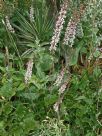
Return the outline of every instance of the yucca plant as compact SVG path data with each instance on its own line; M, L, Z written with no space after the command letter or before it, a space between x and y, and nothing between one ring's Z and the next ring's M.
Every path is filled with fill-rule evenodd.
M49 40L52 34L52 29L53 23L52 19L49 19L48 14L48 10L45 6L45 10L41 9L39 11L38 7L37 9L34 9L34 7L32 7L33 9L31 10L34 10L34 14L32 16L34 17L32 21L30 19L30 15L29 13L27 17L22 16L19 12L17 12L16 19L19 25L14 24L15 28L18 30L18 34L20 38L21 43L20 44L28 45L26 44L30 43L34 43L36 39L39 39L41 43L42 42L49 42Z

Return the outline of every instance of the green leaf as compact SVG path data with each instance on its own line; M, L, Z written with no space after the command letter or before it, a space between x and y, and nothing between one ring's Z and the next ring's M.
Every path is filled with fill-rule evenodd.
M41 95L37 93L21 93L19 96L29 100L34 100L39 99L37 98Z
M10 103L6 103L5 106L4 104L2 109L5 114L10 114L12 110L13 106L12 108L12 103L8 102Z
M35 126L35 122L36 123L33 117L33 115L29 115L31 116L26 117L23 122L23 126L25 131L28 132L31 130L34 130Z
M46 106L50 106L56 102L58 97L57 96L53 94L53 95L50 94L48 95L44 98L45 104Z
M39 62L37 63L39 63L39 67L41 67L42 71L47 71L51 69L53 64L53 57L50 55L46 53L41 53L43 54L40 54Z
M82 48L80 51L81 53L85 53L86 55L87 51L87 48L83 47Z
M0 70L3 72L5 72L5 68L0 66Z
M79 96L79 97L75 99L77 100L85 100L87 98L84 96Z
M12 83L8 82L4 84L0 89L0 96L1 96L5 97L9 99L16 94L15 93L15 92L12 87Z
M0 59L4 59L4 54L2 53L0 53Z
M45 74L44 71L42 71L40 64L41 63L37 63L36 65L37 73L36 73L38 77L42 78L41 79L45 78ZM32 81L35 82L37 81ZM35 83L35 85L36 85L36 84ZM38 86L38 85L37 84L37 86Z
M4 127L4 121L0 121L0 129L3 129Z
M78 61L79 52L81 48L81 46L80 46L76 48L73 52L70 63L68 64L71 66L76 65Z
M96 50L93 55L95 56L93 57L97 57L96 58L100 56L101 52L100 54L100 51Z
M21 91L25 89L25 84L23 83L21 83L17 89L19 91Z
M95 68L93 73L95 77L100 77L102 74L101 69L98 67Z

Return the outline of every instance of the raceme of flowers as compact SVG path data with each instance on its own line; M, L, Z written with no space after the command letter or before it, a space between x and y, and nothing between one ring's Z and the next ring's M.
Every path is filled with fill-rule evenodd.
M5 23L4 20L3 21L2 19L3 23L11 33L15 33L15 31L13 27L12 27L10 23L9 18L7 15L5 18Z
M73 15L69 21L67 25L67 26L64 37L63 44L68 45L70 46L68 47L72 47L73 46L76 35L77 25L80 21L80 19L83 14L85 10L84 6L82 5L80 5L80 13L79 13L75 10L73 13ZM52 38L50 49L51 50L49 51L54 50L55 52L58 41L59 43L61 31L63 28L64 20L66 16L67 10L67 9L66 10L66 11L63 12L66 13L61 15L61 13L58 20L56 23L56 27L54 32L54 36ZM67 7L65 8L69 7L67 6L66 6ZM63 11L62 9L61 11ZM63 17L64 15L64 19Z
M62 104L63 97L63 96L58 99L58 100L53 106L54 111L58 113L61 102Z
M76 36L80 38L82 38L84 36L83 27L82 29L82 24L80 23L78 23L76 30Z
M58 91L59 93L59 95L63 94L67 86L68 82L66 82L63 84L62 85Z
M30 11L29 17L30 15L30 21L33 22L34 20L34 9L32 5L31 4Z
M55 81L54 85L59 86L60 85L65 73L65 68L63 68L60 73L57 77L56 81Z
M49 50L51 51L55 51L56 49L57 43L58 43L60 39L61 31L63 29L63 25L65 21L66 16L68 7L68 0L65 0L63 4L59 13L58 19L55 26L54 34L51 41L51 45Z
M66 89L67 88L71 78L71 74L69 72L68 76L67 81L64 82L61 86L58 91L59 97L59 98L55 104L53 106L54 111L57 112L59 111L60 104L61 104L63 99L64 95L63 95Z
M27 64L27 70L25 74L25 83L28 84L30 80L32 75L33 63L33 59L30 59Z
M68 47L72 47L72 45L73 45L76 33L77 23L72 19L74 18L71 18L67 26L64 38L64 40L63 44L68 45L70 46Z
M64 40L63 44L68 45L70 46L68 47L72 47L74 43L75 37L76 37L78 24L80 21L80 19L83 14L85 10L83 5L80 5L80 12L79 14L76 10L75 12L74 10L73 17L72 16L67 25L67 27L65 33L64 39L63 42ZM79 34L83 35L82 30L82 26L81 28L81 33Z

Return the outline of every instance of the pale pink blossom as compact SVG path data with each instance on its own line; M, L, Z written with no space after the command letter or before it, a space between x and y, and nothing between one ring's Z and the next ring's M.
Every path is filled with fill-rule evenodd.
M63 94L66 88L68 83L66 82L63 84L62 85L58 91L60 96L62 94Z
M62 69L60 73L57 77L56 81L55 81L54 85L58 86L62 83L61 82L63 79L65 73L65 69Z
M7 28L11 33L15 33L14 29L11 25L9 19L9 17L7 15L5 18L5 22L4 22Z
M53 106L54 111L57 112L59 111L59 107L62 102L63 97L60 97L58 100Z
M63 25L65 21L64 21L66 17L67 10L68 6L68 0L65 0L63 4L59 13L58 19L56 23L53 36L51 41L51 45L49 50L51 51L55 51L56 49L56 47L60 39L61 31L63 29Z
M25 74L25 82L27 85L30 80L32 75L33 63L33 59L30 59L27 64L27 70Z
M75 38L76 34L77 22L74 21L72 17L68 23L65 33L64 40L63 44L68 45L70 46L68 47L72 47L72 46L74 43Z
M57 101L53 106L55 112L58 112L59 108L59 103Z

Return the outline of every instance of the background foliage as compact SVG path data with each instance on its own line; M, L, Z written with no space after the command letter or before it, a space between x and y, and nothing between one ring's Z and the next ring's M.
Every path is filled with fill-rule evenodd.
M87 9L79 24L75 41L72 49L67 46L62 46L62 39L65 31L66 23L65 22L64 28L61 34L61 41L59 41L57 49L55 54L51 53L49 50L51 39L53 35L53 31L58 13L60 9L60 3L64 2L61 0L34 0L33 2L28 0L0 0L0 136L102 136L102 0L85 0L87 1L79 0L72 0L69 9L67 16L68 21L72 15L74 8L79 9L79 4L81 3L86 5ZM57 113L54 111L53 106L59 99L58 91L59 87L56 87L54 84L57 76L60 72L63 67L70 69L71 77L63 96L63 100ZM33 58L33 67L32 76L29 84L25 84L24 79L25 74L28 60ZM11 33L4 24L5 16L8 16L11 24L15 31L14 33ZM29 15L30 7L33 4L34 12L34 19L32 23L30 20ZM64 76L63 82L67 80L68 74L67 71Z

